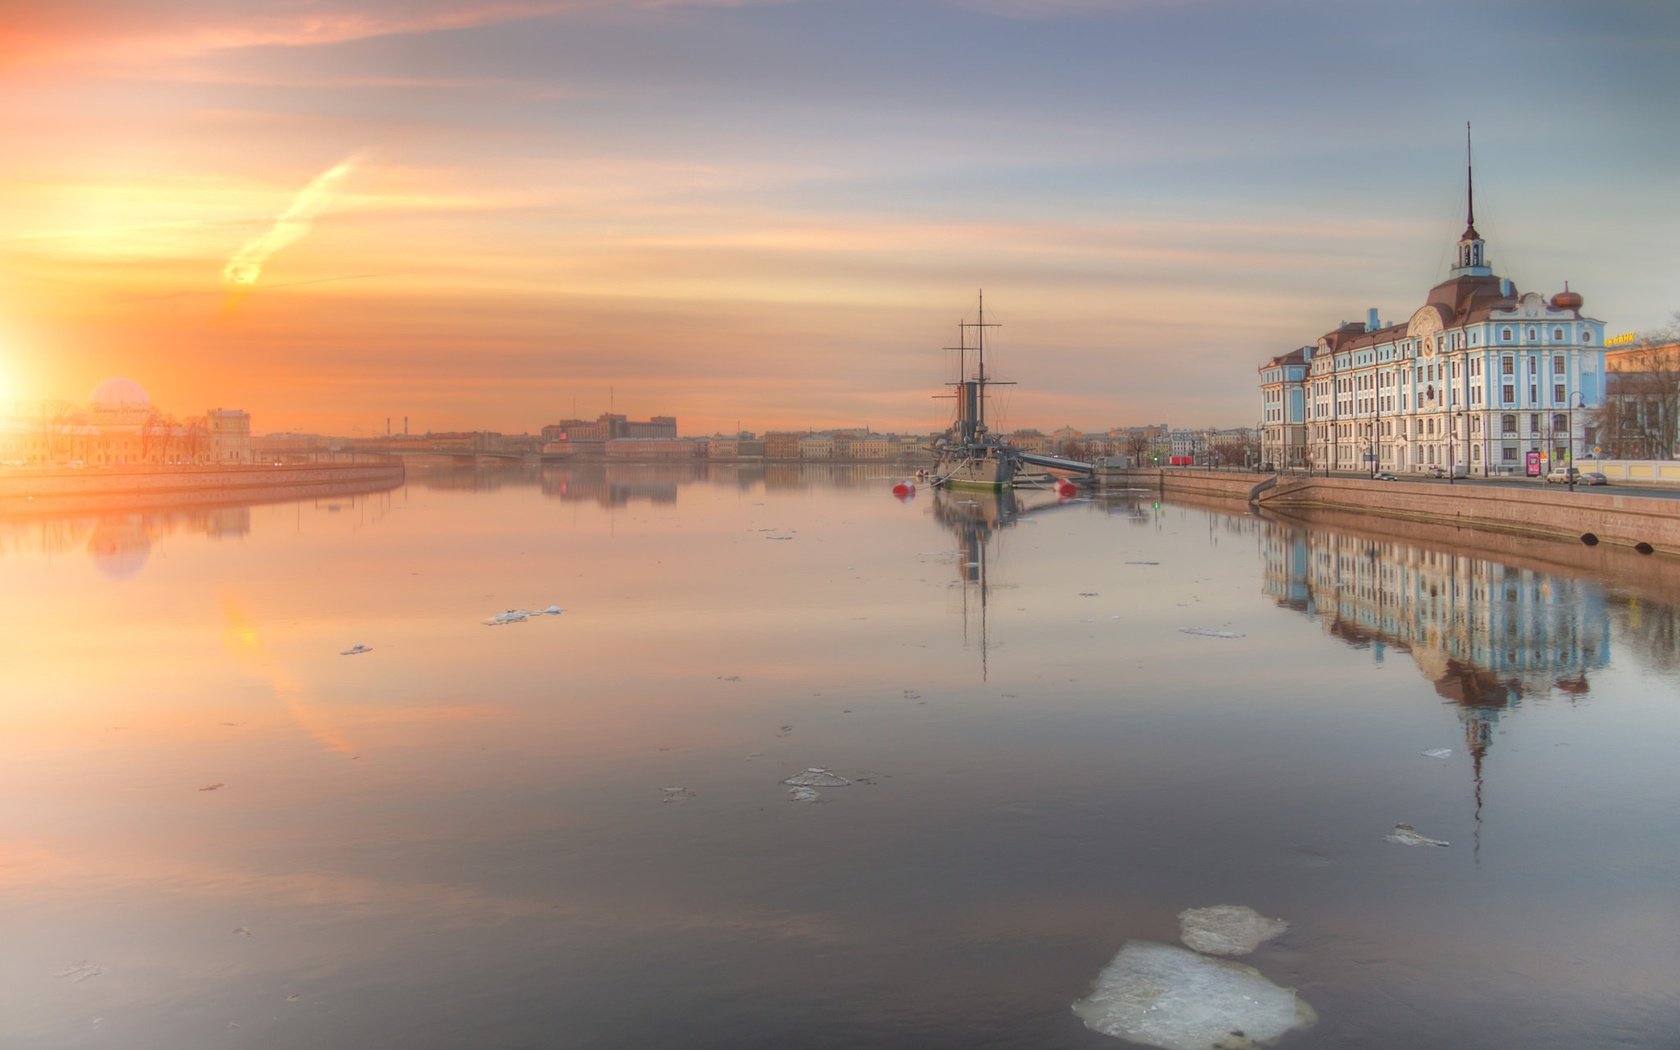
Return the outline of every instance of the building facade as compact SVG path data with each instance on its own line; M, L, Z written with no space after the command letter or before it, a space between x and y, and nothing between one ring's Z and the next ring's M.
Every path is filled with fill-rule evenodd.
M1373 308L1364 322L1344 323L1309 346L1268 362L1261 369L1264 456L1276 466L1347 472L1423 472L1436 468L1464 475L1541 474L1591 452L1595 437L1592 419L1605 400L1604 324L1582 313L1583 297L1567 288L1549 298L1535 292L1520 293L1509 279L1494 275L1484 241L1474 226L1472 195L1465 229L1458 242L1455 266L1405 321L1384 323Z

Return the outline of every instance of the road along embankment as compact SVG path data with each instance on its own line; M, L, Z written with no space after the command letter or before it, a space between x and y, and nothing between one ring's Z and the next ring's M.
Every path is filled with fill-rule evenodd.
M144 505L172 503L265 502L280 498L308 498L312 495L381 491L401 485L406 474L400 459L366 463L193 467L126 467L47 470L33 469L0 471L0 513L39 513L87 505L129 503Z
M1166 470L1135 472L1125 477L1128 488L1155 490L1165 496L1184 495L1240 501L1282 513L1328 510L1406 521L1432 523L1590 545L1605 544L1680 558L1680 500L1629 494L1601 489L1525 484L1451 484L1440 481L1379 482L1361 478L1282 476L1260 474Z

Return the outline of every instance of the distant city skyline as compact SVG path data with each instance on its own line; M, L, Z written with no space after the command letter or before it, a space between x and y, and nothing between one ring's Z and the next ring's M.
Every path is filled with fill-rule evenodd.
M608 404L634 418L673 413L690 433L861 426L912 434L943 427L949 346L984 288L998 372L1021 382L994 405L1001 426L1096 430L1166 418L1199 427L1253 426L1260 417L1257 365L1372 309L1402 319L1449 270L1463 217L1463 122L1475 122L1477 218L1497 273L1549 296L1568 283L1611 334L1660 328L1680 309L1673 252L1680 226L1669 183L1680 151L1675 54L1680 10L1652 0L1591 7L1552 0L1388 5L1122 0L548 0L489 5L433 0L65 2L12 11L1 52L0 402L82 398L106 376L132 376L164 407L240 406L262 432L374 433L388 415L428 429L534 432L583 406Z

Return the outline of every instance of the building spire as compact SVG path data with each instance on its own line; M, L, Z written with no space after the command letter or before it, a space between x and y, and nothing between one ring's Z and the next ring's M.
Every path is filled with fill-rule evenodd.
M1474 225L1473 171L1471 148L1471 124L1466 121L1466 200L1467 206L1466 227L1458 242L1457 263L1452 272L1452 276L1490 276L1492 272L1487 260L1484 242Z
M1473 172L1471 134L1471 123L1467 120L1466 125L1467 202L1467 225L1463 239L1480 239L1474 227Z

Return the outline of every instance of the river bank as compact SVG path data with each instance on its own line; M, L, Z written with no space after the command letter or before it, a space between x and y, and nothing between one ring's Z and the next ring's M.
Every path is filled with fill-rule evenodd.
M46 512L104 503L231 502L266 501L279 498L304 498L317 494L381 491L401 484L406 476L401 460L380 460L371 462L285 465L249 465L193 467L23 468L0 471L0 514Z
M1374 481L1366 478L1288 476L1254 473L1169 470L1131 472L1121 476L1130 487L1155 489L1165 495L1193 495L1250 503L1258 509L1290 513L1318 510L1342 511L1406 521L1433 523L1592 545L1601 543L1680 558L1680 500L1612 491L1520 484L1460 484ZM1111 488L1117 478L1111 474L1105 481Z

